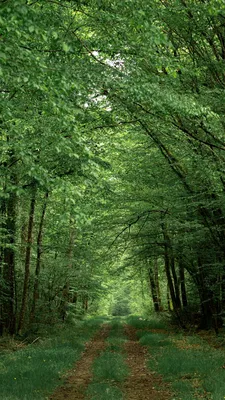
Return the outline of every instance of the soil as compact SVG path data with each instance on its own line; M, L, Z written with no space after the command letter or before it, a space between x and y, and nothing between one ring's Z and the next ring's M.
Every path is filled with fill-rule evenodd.
M124 400L172 400L172 395L167 384L163 381L161 377L154 372L149 371L146 366L146 359L149 355L147 349L139 344L136 335L136 329L126 325L124 328L128 341L124 344L124 351L127 357L126 361L130 371L130 374L124 383L119 385L120 388L123 392ZM58 388L49 398L49 400L85 400L85 392L92 378L92 364L95 358L99 356L100 352L104 350L106 346L105 338L107 338L110 327L105 325L102 328L86 346L86 347L81 358L77 363L74 369L70 371L66 382L63 386Z
M169 386L164 382L160 376L155 373L150 371L146 366L146 358L150 356L146 347L140 345L137 340L136 333L136 329L129 326L125 326L124 329L126 335L128 339L124 346L127 356L127 364L130 370L130 374L124 384L123 387L124 396L125 400L167 400L172 399L172 395Z
M102 329L99 331L97 333L90 342L88 342L83 353L81 358L76 364L75 369L71 370L64 386L58 388L49 398L49 400L85 400L85 392L92 378L92 364L95 358L99 356L100 352L103 351L106 345L104 340L107 338L110 327L106 325L103 325Z

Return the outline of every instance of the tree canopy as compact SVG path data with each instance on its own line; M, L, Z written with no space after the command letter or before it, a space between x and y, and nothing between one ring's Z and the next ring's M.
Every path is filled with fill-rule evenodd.
M0 332L19 333L36 323L52 323L88 312L136 312L144 307L146 312L168 310L173 312L182 327L197 313L200 327L218 329L225 306L225 212L224 139L225 119L224 106L225 68L225 1L181 0L125 1L83 0L4 0L0 6L0 78L1 132L0 175L1 248L0 255Z

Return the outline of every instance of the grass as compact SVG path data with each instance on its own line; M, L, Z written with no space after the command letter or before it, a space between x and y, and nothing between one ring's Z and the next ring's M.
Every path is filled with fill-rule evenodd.
M170 342L168 338L168 335L163 334L151 333L145 333L141 336L140 340L140 344L142 345L151 346L158 346L160 347L170 345Z
M122 322L120 318L113 318L110 323L111 327L107 341L106 339L107 347L105 351L101 353L99 357L94 360L93 365L93 381L88 387L86 394L88 399L95 400L123 400L123 394L117 385L121 382L125 380L129 372L129 370L125 362L124 357L121 353L122 347L126 340L123 331Z
M126 339L122 337L108 337L107 342L107 350L112 352L116 352L121 350L122 347L126 341Z
M214 348L208 344L200 337L195 335L185 336L181 334L175 334L169 335L170 331L167 326L166 322L162 319L155 317L149 319L145 319L137 316L132 316L127 319L127 323L131 325L137 329L137 336L141 344L149 347L151 355L148 366L163 376L165 380L169 381L175 392L174 400L186 400L203 398L213 400L221 400L225 398L225 353L224 349L220 350ZM169 333L153 332L158 329L165 329Z
M212 371L212 373L207 376L207 379L204 379L203 384L203 388L208 392L212 393L212 399L215 400L220 400L225 398L225 370L221 368L221 365L220 366L217 370Z
M121 322L117 317L110 322L111 327L108 338L107 339L107 350L109 351L116 352L121 351L121 349L123 345L126 341L126 336L125 338L123 326Z
M225 398L225 370L223 366L225 362L225 351L216 349L206 344L204 340L196 336L189 336L173 335L169 336L164 334L150 333L143 333L139 334L140 340L140 344L148 346L150 350L151 356L148 365L151 370L154 370L163 376L165 380L169 381L176 393L174 400L182 399L186 400L202 398L216 400L220 400Z
M93 366L93 373L95 381L107 381L120 382L124 380L127 376L129 371L127 365L125 364L123 355L118 353L111 352L106 350L94 361Z
M163 329L168 330L168 325L166 322L166 321L159 317L155 316L152 317L147 319L144 318L139 316L129 316L127 319L126 323L136 328L137 329Z
M46 339L40 344L29 345L18 351L14 352L4 352L0 357L0 373L1 377L0 384L0 388L1 398L5 400L43 400L57 385L62 384L63 375L79 358L84 348L84 344L93 334L98 328L100 324L100 320L84 321L76 328L61 328L56 337Z
M121 400L123 399L123 395L120 389L107 383L93 383L91 384L90 384L87 391L87 395L88 399L93 400Z
M222 366L224 362L224 354L218 353L218 351L212 350L187 350L179 349L175 347L168 347L165 349L163 349L163 354L157 361L157 368L160 373L166 376L170 379L174 378L174 377L195 376L195 375L203 378L208 375L208 376L214 371L218 371ZM224 377L225 379L225 372Z
M116 338L120 337L124 337L123 328L122 322L117 317L110 322L111 329L109 335L109 337L116 337Z
M177 381L173 382L173 389L177 392L175 393L179 393L179 395L179 399L186 400L195 399L195 391L190 381ZM178 397L175 397L174 400L177 400L178 398Z

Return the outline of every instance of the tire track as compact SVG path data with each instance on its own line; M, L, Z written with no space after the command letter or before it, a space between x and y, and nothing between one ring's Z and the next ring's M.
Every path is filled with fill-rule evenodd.
M57 389L49 398L49 400L62 400L66 399L73 400L85 400L85 392L92 378L92 365L94 360L106 346L105 340L107 337L111 326L103 325L100 331L98 331L90 342L88 342L81 358L76 364L75 368L69 372L69 376L65 384Z
M127 400L172 400L172 395L169 389L169 385L164 382L160 376L149 370L146 366L146 360L148 352L147 348L139 344L136 335L136 329L132 327L126 325L124 327L124 331L128 339L128 340L124 345L124 349L127 355L127 364L131 372L126 381L124 382L123 387L124 399Z

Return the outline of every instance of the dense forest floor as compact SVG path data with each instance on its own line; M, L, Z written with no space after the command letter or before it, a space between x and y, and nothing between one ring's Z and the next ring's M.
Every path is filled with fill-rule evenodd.
M3 349L4 338L1 342L2 348L0 359L0 369L2 378L0 382L1 399L6 400L60 400L64 399L77 400L140 400L144 399L159 400L190 400L194 399L217 400L223 399L225 395L225 341L223 332L217 337L212 333L199 335L188 332L178 332L168 326L161 320L154 318L146 320L140 317L130 317L126 318L94 318L79 322L73 327L61 327L56 334L56 330L51 332L49 338L31 339L30 344L10 341L10 346Z

